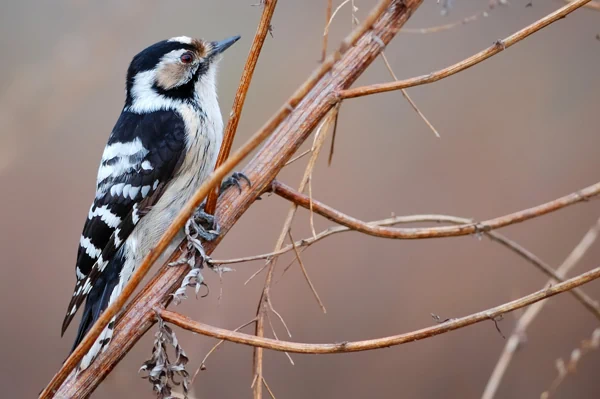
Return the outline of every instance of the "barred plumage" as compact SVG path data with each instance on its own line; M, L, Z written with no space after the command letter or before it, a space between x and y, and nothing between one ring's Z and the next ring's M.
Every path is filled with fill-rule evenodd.
M236 37L220 42L206 42L185 37L179 37L154 44L135 56L127 73L127 99L123 110L108 140L97 175L96 194L81 235L76 267L77 282L62 327L64 332L85 299L86 303L75 342L75 348L106 307L118 297L137 265L155 244L181 208L214 167L222 138L222 119L217 101L215 77L217 56L240 37ZM103 332L79 365L84 369L111 340L114 319Z

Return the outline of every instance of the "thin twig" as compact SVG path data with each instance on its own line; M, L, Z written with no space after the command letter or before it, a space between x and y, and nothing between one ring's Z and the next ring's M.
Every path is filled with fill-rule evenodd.
M266 316L267 319L273 335L276 340L279 340L279 338L273 325L270 313L269 314L267 311ZM284 352L284 353L288 359L290 361L291 365L296 365L288 352Z
M461 225L426 228L393 228L369 225L316 200L312 201L313 210L328 219L354 230L378 237L397 239L418 239L460 236L486 232L513 224L522 222L563 208L589 199L594 196L600 194L600 182L573 193L534 207L480 222L475 222ZM274 181L271 186L274 193L296 204L308 209L310 201L307 196L278 181Z
M561 358L557 359L556 364L558 371L558 375L551 384L549 389L541 394L541 399L547 399L554 394L560 385L569 374L573 374L576 372L577 366L582 357L593 350L597 350L600 346L600 328L596 328L592 333L591 338L583 340L578 347L572 351L568 362L567 363Z
M293 163L302 158L308 154L312 151L312 147L311 149L306 150L300 154L290 160L291 161L286 162L285 166L287 166Z
M326 354L356 352L390 347L425 339L472 325L487 320L493 320L500 316L580 286L596 279L600 278L600 266L556 285L538 291L513 301L463 317L451 319L442 323L437 323L433 326L403 334L381 338L359 341L322 344L314 344L283 341L255 336L214 327L193 320L188 317L172 311L163 310L159 313L163 319L180 327L200 334L241 344L279 351L308 354Z
M409 103L413 109L421 118L431 130L432 130L436 137L440 138L440 135L436 128L435 128L421 111L416 104L407 93L406 89L401 89L400 91L404 97ZM381 55L383 60L390 74L395 81L399 81L393 70L384 52L382 50Z
M277 2L277 0L266 0L262 1L263 9L262 15L248 56L246 62L234 100L227 125L224 132L223 140L216 163L217 169L228 158L241 116L242 111L248 90L265 40L270 30L271 22ZM218 190L218 186L210 192L206 201L205 211L210 214L214 214L215 209L218 196Z
M399 216L363 223L373 226L391 226L403 223L413 223L428 222L443 223L464 224L473 222L470 219L460 218L452 216L442 215L411 215L409 216ZM219 265L241 263L258 260L268 259L272 257L284 254L294 250L291 244L275 252L267 253L237 258L227 259L212 259L209 263L213 265ZM305 248L331 235L344 232L355 231L345 226L334 226L322 231L315 237L310 237L296 241L295 244L297 248Z
M201 362L200 365L195 372L190 382L190 385L194 385L193 384L197 376L201 370L205 370L206 368L206 362L209 356L220 346L225 342L225 340L221 340L215 344L209 351L205 356ZM241 325L232 331L239 331L255 322L256 322L256 318L253 319Z
M526 249L519 244L495 232L488 232L487 234L491 240L497 242L513 251L535 266L552 279L546 284L550 284L563 281L564 276L555 271L552 267L530 251ZM581 290L579 289L574 289L569 292L589 311L600 321L600 306L597 301L590 297Z
M403 28L400 33L418 34L422 34L435 33L443 31L452 29L456 27L465 25L471 22L478 21L481 17L485 18L489 16L489 11L482 11L467 17L455 22L424 28Z
M572 12L590 2L592 0L577 0L572 2L552 13L502 40L499 40L486 49L472 56L446 68L424 75L399 81L372 85L343 90L339 92L340 98L347 99L407 88L430 83L440 80L469 68L487 59L526 38L532 34L561 19Z
M275 395L274 394L267 383L265 379L266 378L262 378L262 381L264 385L272 399L276 399Z
M455 233L460 233L465 226L476 226L474 233L483 233L488 235L491 239L504 245L526 259L554 281L563 281L561 276L554 271L551 266L544 262L538 257L515 242L490 230L506 225L495 227L497 219L504 220L510 225L513 219L518 221L519 215L527 215L531 217L539 216L538 212L547 208L559 199L539 206L494 219L478 223L467 220L455 227ZM379 237L400 239L405 238L414 238L415 230L419 232L419 238L426 238L439 237L434 232L441 229L448 229L448 227L420 228L414 228L406 229L389 227L373 226L350 216L346 215L339 211L315 200L311 201L314 211L333 221L355 230ZM274 181L272 186L275 193L305 208L308 200L306 196L289 188L278 181ZM598 303L580 290L572 290L572 295L600 320L600 307ZM600 192L600 183L596 187Z
M259 300L256 317L257 319L255 334L260 337L264 336L264 321L269 309L266 305L270 303L269 297L275 269L278 257L274 256L266 262L267 272L264 284L263 291ZM325 118L316 130L314 142L311 149L311 156L309 160L299 187L299 191L303 191L307 184L326 137L328 126L328 122L331 118L331 114L335 109L334 107ZM274 252L279 251L283 246L285 239L289 232L298 206L292 203L285 220L282 229L275 245ZM254 371L255 377L259 380L263 378L263 353L261 348L255 348L254 355ZM255 384L253 394L255 399L262 398L262 384Z
M323 35L324 37L328 36L329 32L329 28L333 20L340 9L350 1L351 0L345 0L337 7L336 7L335 11L331 14L325 27Z
M529 308L524 312L518 320L513 332L509 338L485 388L482 399L493 399L499 387L503 377L514 355L525 337L527 329L543 308L548 301L540 301ZM556 271L557 276L563 277L579 262L597 238L600 231L600 219L598 219L568 256L562 264ZM551 279L545 284L547 285L552 283Z
M585 5L586 8L592 9L598 11L600 11L600 1L596 0L593 0L586 4ZM564 0L565 3L571 3L574 1L572 0Z
M303 274L309 286L323 313L327 313L326 309L315 288L302 261L300 254L295 244L291 231L288 231L289 236L295 253L296 258L299 264Z
M328 32L328 27L330 23L329 21L331 20L332 16L332 10L333 0L327 0L326 15L326 26L324 30L322 47L321 60L322 63L325 60L327 52L328 38L329 37Z

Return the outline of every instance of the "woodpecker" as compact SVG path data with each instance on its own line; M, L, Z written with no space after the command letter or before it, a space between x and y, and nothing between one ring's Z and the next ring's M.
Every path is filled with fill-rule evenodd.
M134 57L127 71L125 105L108 139L97 174L96 191L79 243L76 265L76 284L62 327L62 335L85 299L85 306L73 348L77 346L105 309L117 299L135 269L158 241L183 206L213 170L222 141L223 123L216 92L216 79L217 65L222 53L241 37L236 36L220 41L207 41L181 36L158 42L148 47ZM115 322L114 317L79 364L79 369L85 369L110 342ZM205 239L214 238L216 231L207 229L199 233ZM200 209L196 216L210 223L214 220Z

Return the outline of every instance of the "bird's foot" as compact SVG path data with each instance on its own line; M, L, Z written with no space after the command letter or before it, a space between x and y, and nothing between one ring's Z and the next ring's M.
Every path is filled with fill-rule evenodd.
M201 205L187 222L185 226L185 250L180 259L170 264L172 266L187 264L192 268L185 277L179 289L173 295L173 299L176 305L187 297L186 292L186 287L194 287L197 297L201 287L207 287L204 281L201 271L205 264L209 265L210 259L203 246L203 242L209 242L214 240L219 236L220 228L214 216L209 214L204 211L204 205Z
M249 187L252 187L252 183L250 179L246 175L241 172L234 172L233 174L222 182L219 193L221 194L230 187L236 186L241 194L242 191L242 186L241 181L243 180L247 183Z
M201 268L210 261L210 257L207 255L202 242L208 242L213 241L219 236L220 228L214 216L205 212L201 205L187 222L184 229L185 233L185 251L180 259L170 264L174 266L182 264L187 264L193 268Z

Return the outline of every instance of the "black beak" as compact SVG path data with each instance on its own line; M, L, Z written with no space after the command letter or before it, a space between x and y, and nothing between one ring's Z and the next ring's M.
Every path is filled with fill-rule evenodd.
M211 42L212 46L212 48L210 52L210 56L212 57L222 53L240 39L239 35L222 40L223 41L217 41Z

